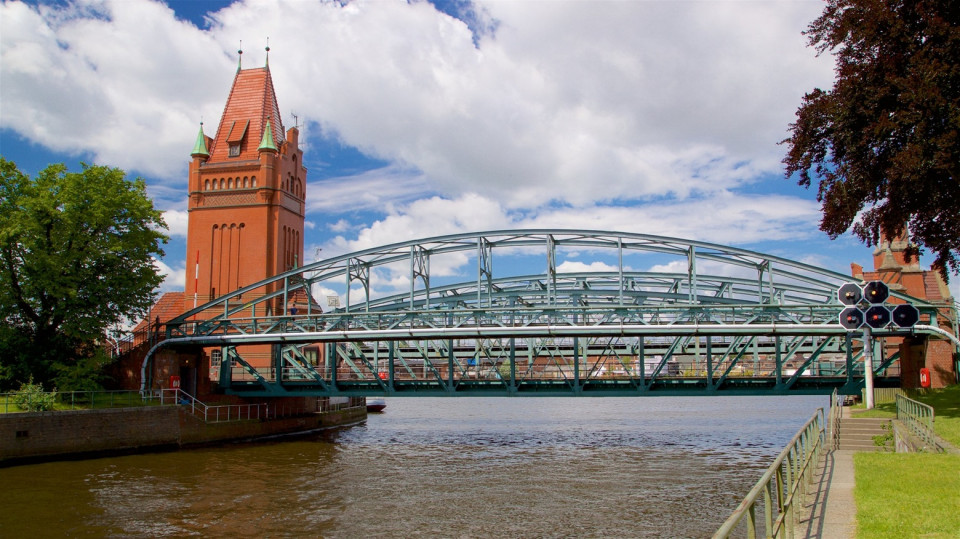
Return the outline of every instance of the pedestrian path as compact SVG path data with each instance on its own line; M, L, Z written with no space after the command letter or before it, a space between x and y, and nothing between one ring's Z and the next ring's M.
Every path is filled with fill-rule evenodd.
M854 498L854 489L855 483L853 457L855 450L828 450L821 459L801 517L795 529L795 537L802 538L847 539L855 537L856 531L856 506Z

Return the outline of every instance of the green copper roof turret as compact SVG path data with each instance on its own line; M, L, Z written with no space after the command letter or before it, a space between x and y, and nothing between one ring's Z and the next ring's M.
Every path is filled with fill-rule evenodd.
M203 131L203 123L201 122L197 140L191 154L192 157L205 157L209 158L210 155L206 143L206 138Z
M271 125L268 119L264 130L262 139L260 145L258 149L260 151L273 151L275 152L279 150L274 143L274 140Z

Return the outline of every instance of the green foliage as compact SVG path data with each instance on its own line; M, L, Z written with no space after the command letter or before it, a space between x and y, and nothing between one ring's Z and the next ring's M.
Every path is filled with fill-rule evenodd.
M912 537L955 538L960 526L960 472L960 455L921 453L886 453L858 452L854 454L855 478L854 495L857 507L857 537L876 539Z
M56 364L53 369L56 374L54 382L61 392L74 391L82 391L87 392L100 391L104 389L104 383L108 379L103 369L113 361L102 348L97 347L92 350L89 355L85 355L77 359L75 363L67 365L63 364Z
M43 388L40 384L35 384L32 378L27 382L22 384L14 395L14 402L21 410L32 411L45 411L53 409L56 401L56 392L45 392Z
M895 437L892 424L884 424L882 428L884 432L882 435L874 436L873 439L874 445L881 448L885 451L892 451L895 441Z
M17 169L16 165L0 156L0 327L0 384L9 385L11 381L31 377L43 384L61 376L66 380L89 379L89 365L84 363L107 328L127 317L135 318L145 312L154 300L153 291L163 280L153 262L161 255L166 238L160 230L166 228L160 212L153 207L141 178L128 182L122 169L84 165L82 172L70 173L63 164L50 165L32 179Z
M823 214L820 228L834 238L850 230L868 244L877 244L880 232L893 239L907 223L913 240L937 254L935 263L945 270L960 271L960 72L960 3L949 1L909 2L881 2L873 0L827 0L823 14L804 32L819 53L832 52L836 58L836 81L831 91L816 89L805 96L787 140L788 152L784 160L788 177L798 173L800 185L809 187L816 179Z

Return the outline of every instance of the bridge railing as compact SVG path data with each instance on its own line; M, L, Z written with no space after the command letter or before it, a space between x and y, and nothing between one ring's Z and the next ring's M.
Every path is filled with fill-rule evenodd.
M751 539L758 536L757 517L758 508L762 506L764 532L763 537L786 537L795 525L805 495L812 482L818 460L825 445L825 433L823 425L823 409L818 409L778 456L741 503L715 534L714 538L729 538L740 524L745 521L747 534Z
M208 423L217 423L242 420L261 419L267 417L268 410L267 405L262 403L247 404L209 405L178 389L160 389L161 403L166 404L177 404L187 407L194 416Z
M934 430L934 409L928 405L914 400L900 394L896 394L896 401L897 419L909 428L911 432L919 438L931 448L938 448L937 437Z

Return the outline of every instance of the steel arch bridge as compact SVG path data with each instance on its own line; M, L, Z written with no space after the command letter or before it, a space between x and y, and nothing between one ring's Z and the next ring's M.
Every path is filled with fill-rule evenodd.
M712 395L854 393L863 386L863 338L839 326L836 290L849 276L783 258L717 244L650 235L586 230L539 229L490 231L419 239L341 255L296 268L222 296L168 321L166 338L147 354L142 374L144 387L150 383L148 364L158 348L204 347L212 350L212 375L223 392L249 396L424 396ZM899 383L898 354L882 344L884 338L913 333L936 333L936 307L898 294L921 309L921 324L909 330L875 330L882 359L874 365L878 385ZM311 298L322 292L330 298L346 297L343 305L333 301L326 312ZM385 283L401 283L405 292L383 295L375 291Z

